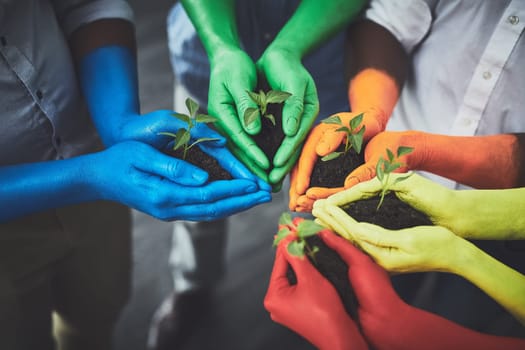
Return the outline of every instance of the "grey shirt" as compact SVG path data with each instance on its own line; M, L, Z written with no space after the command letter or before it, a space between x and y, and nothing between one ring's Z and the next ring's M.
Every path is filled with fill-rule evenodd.
M84 153L95 148L99 143L95 128L92 124L81 94L67 40L67 36L82 25L102 18L119 18L132 20L132 10L124 0L97 0L91 1L69 0L0 0L0 166L67 158Z

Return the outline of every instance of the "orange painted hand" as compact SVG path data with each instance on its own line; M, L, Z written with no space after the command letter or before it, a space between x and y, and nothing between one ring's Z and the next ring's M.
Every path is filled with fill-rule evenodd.
M348 126L350 121L361 114L363 119L356 131L360 130L364 125L363 144L385 129L386 125L399 96L398 86L393 78L384 72L374 69L365 69L357 74L349 83L349 102L355 112L343 112L338 114L344 126ZM313 129L306 141L295 170L291 176L290 200L289 205L290 210L301 211L311 211L315 198L324 198L344 188L324 188L318 187L310 189L316 195L311 197L307 195L307 190L310 185L310 177L315 164L319 158L327 155L337 149L345 140L345 133L338 131L339 125L321 123Z
M309 199L304 196L310 185L310 178L316 162L320 161L320 157L326 156L337 149L340 145L346 143L346 132L337 130L342 125L320 122L311 132L307 138L298 161L294 169L291 174L290 201L289 206L290 210L303 211L311 206L307 205ZM341 124L348 127L354 118L362 118L361 124L354 130L358 133L364 126L364 133L362 136L364 144L376 133L382 130L383 125L380 120L384 120L384 113L378 109L374 108L364 112L343 112L335 114L331 117L339 116ZM316 190L321 192L324 198L342 189L342 188L316 188Z

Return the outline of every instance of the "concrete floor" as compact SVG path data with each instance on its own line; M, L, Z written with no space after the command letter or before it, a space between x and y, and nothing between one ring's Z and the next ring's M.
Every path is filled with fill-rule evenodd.
M263 349L312 349L311 345L295 334L272 321L263 307L263 300L273 261L274 252L271 246L279 215L287 209L283 192L275 195L272 202L233 216L230 220L230 232L227 244L227 272L225 278L217 287L211 312L184 349L226 349L230 350ZM171 239L171 225L138 212L134 212L133 253L133 290L131 299L124 311L116 331L115 340L117 350L142 350L146 348L146 337L150 321L154 311L171 290L172 284L168 261ZM138 48L139 75L142 113L158 109L170 109L172 105L172 93L173 77L169 61L165 26L167 12L174 2L166 0L129 0L135 12Z

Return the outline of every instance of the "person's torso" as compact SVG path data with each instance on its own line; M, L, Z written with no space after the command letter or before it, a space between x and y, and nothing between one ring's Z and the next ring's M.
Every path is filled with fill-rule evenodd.
M459 0L435 1L429 0L432 17L432 22L426 36L413 51L411 73L387 128L394 130L414 129L435 133L455 135L483 135L510 132L525 132L525 119L523 115L525 107L525 71L522 66L525 56L525 42L522 34L525 22L525 2L502 0L493 1Z
M3 0L0 4L0 38L0 143L0 165L6 165L66 158L83 153L92 148L98 141L86 108L81 97L73 63L65 37L57 22L52 5L46 0Z

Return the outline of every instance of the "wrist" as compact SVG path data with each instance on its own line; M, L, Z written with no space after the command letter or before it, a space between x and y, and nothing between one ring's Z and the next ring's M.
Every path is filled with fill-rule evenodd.
M265 62L274 61L272 62L285 60L290 61L296 61L300 62L303 56L294 48L289 45L287 45L280 43L272 42L267 48L260 57L259 61L265 66Z
M453 253L446 255L450 257L446 272L452 273L461 276L465 278L469 275L472 270L476 268L477 263L480 258L480 251L475 245L468 241L458 236L456 236L455 242L449 251Z

